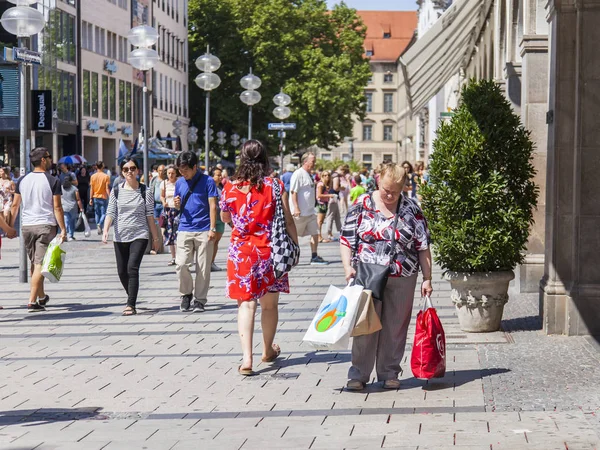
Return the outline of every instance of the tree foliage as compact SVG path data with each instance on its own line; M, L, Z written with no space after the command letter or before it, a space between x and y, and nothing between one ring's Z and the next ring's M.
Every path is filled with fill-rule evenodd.
M533 209L537 205L538 189L532 180L535 173L532 163L533 142L496 83L484 79L478 82L472 81L462 89L461 103L449 123L442 123L438 130L430 163L430 182L421 190L425 214L429 220L436 261L446 270L462 272L477 272L511 270L522 261L533 219Z
M353 160L346 162L340 159L328 160L321 159L317 159L315 168L320 171L325 170L332 171L337 170L338 167L346 165L349 167L350 173L359 172L364 168L361 162Z
M262 96L261 102L253 107L253 137L268 141L272 150L277 149L277 133L267 133L267 123L279 121L271 114L275 106L271 99L282 89L292 97L290 122L297 122L297 130L287 133L286 144L288 151L315 145L326 148L336 145L352 132L353 114L364 118L364 88L370 76L369 62L363 55L365 28L355 11L342 4L328 12L325 0L189 0L190 25L189 44L191 62L205 52L208 44L211 52L220 58L222 66L217 72L223 83L211 93L211 124L215 131L223 129L229 136L236 131L240 136L247 136L248 108L238 99L242 89L238 81L252 68L254 73L262 79L262 85L258 90ZM204 92L192 82L199 72L192 62L190 66L190 111L192 120L202 130L204 121Z

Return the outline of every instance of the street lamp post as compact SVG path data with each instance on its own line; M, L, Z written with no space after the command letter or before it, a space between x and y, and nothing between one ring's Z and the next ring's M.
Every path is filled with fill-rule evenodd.
M194 145L198 140L198 128L192 125L188 130L188 136L187 134L188 141L191 145L191 151L194 152Z
M195 62L198 69L202 72L196 77L195 81L198 86L206 92L205 128L205 170L208 171L209 161L210 124L210 92L220 86L221 80L217 74L213 73L220 68L221 62L217 56L210 54L209 50L209 46L207 46L207 50L205 54L197 58Z
M345 141L349 143L349 147L350 159L353 160L354 160L354 141L357 139L353 137L345 137L344 140Z
M143 140L144 144L143 151L143 175L145 183L149 184L148 155L148 138L147 95L147 81L146 79L147 71L152 69L159 60L158 52L150 47L156 44L159 38L158 32L154 28L147 25L141 25L131 29L128 35L129 44L137 48L130 53L128 59L130 64L135 68L143 72L143 92L142 96L143 116Z
M172 122L173 128L173 135L177 137L180 137L182 134L182 123L179 119L178 116L176 120Z
M290 117L291 111L287 106L291 103L291 97L283 92L283 89L281 89L280 93L274 96L273 101L277 107L273 111L274 116L282 121ZM279 130L280 144L279 148L280 152L280 170L283 170L283 161L284 157L283 150L283 140L285 136L285 133L282 129L280 132Z
M240 85L245 89L240 96L241 101L245 104L249 106L248 127L248 140L252 139L252 106L260 102L261 98L261 94L255 90L261 86L262 82L258 76L252 74L252 69L251 67L249 73L240 80Z
M37 34L45 27L44 15L36 9L29 7L39 0L8 0L12 3L17 5L6 10L2 15L0 22L7 32L17 36L19 49L25 47L25 39ZM27 80L26 73L27 67L25 63L19 62L20 92L20 177L24 176L28 172L26 151L27 139L27 101L29 88L27 85ZM19 282L24 283L28 282L27 265L27 257L22 230L22 203L19 217L19 237L20 241L19 260Z
M223 131L219 131L216 135L217 135L217 144L221 146L222 147L227 143L226 136L227 138L227 134ZM221 149L221 158L223 158L223 155L224 151L225 150Z

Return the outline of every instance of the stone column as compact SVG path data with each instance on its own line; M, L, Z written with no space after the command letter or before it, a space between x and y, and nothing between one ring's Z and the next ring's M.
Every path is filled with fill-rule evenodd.
M524 264L519 267L516 274L516 281L518 289L523 293L534 293L539 291L539 283L544 273L544 266L546 195L547 138L548 128L546 122L546 115L548 108L548 44L547 25L538 23L536 17L545 17L545 8L539 4L538 0L526 0L523 10L524 35L520 44L520 52L522 58L521 97L521 119L523 124L531 133L531 137L535 145L533 164L537 172L535 183L540 187L540 194L537 208L534 214L535 223L531 230Z
M543 312L543 326L546 333L574 335L600 334L600 203L597 199L600 191L600 129L597 122L600 112L600 53L597 46L600 38L600 0L549 0L550 42L551 55L549 100L550 120L548 139L548 150L546 212L546 257L540 293L540 305Z

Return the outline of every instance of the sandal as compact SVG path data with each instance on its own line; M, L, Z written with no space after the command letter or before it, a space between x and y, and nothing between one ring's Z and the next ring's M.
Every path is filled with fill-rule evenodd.
M242 368L241 364L238 368L238 373L243 376L250 376L254 375L254 372L252 368L248 369L242 369Z
M360 391L364 389L365 388L365 384L359 380L356 380L352 379L348 381L346 386L346 390L351 391Z
M280 348L277 344L273 344L271 349L275 352L272 356L268 357L264 357L262 358L262 362L269 363L274 361L279 357L281 353L281 349Z
M326 239L324 239L320 242L323 243L328 243L332 242L332 240L328 238Z
M136 315L137 313L136 309L132 307L128 306L127 306L125 310L123 311L122 316L129 316Z

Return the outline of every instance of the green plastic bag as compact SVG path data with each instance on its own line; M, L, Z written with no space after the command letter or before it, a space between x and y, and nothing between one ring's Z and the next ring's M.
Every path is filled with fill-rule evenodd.
M42 275L50 281L50 282L55 283L59 281L62 275L66 253L61 247L61 238L57 235L51 242L45 254L42 265Z

